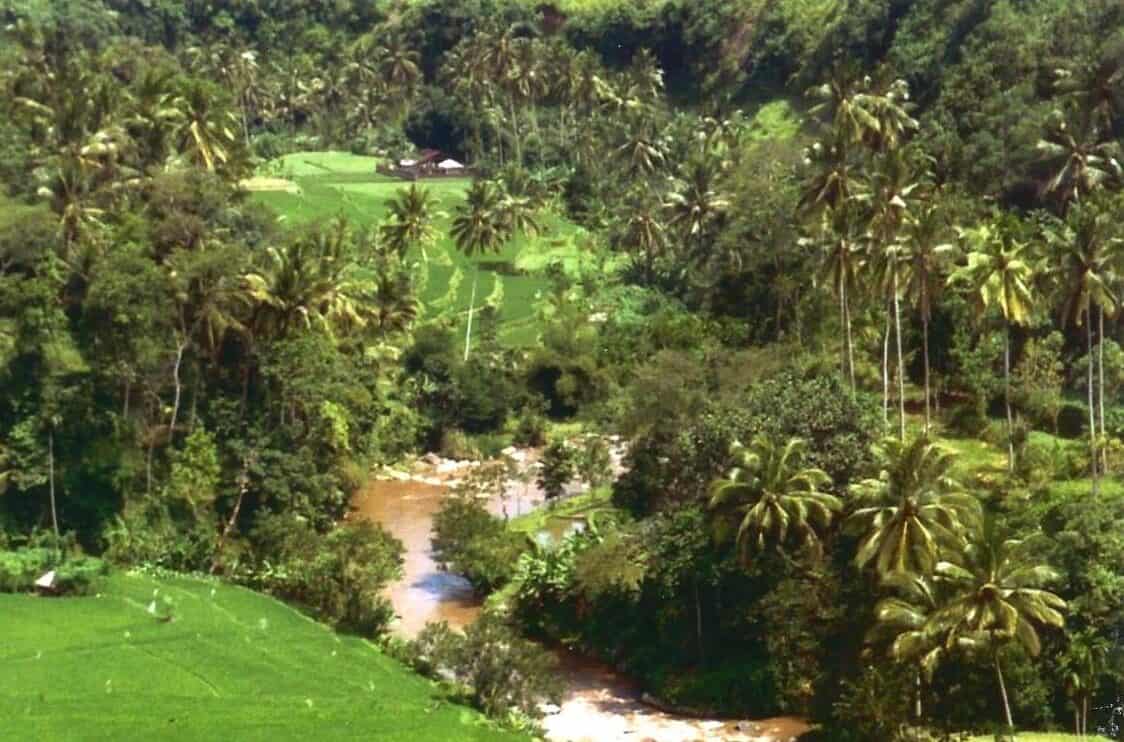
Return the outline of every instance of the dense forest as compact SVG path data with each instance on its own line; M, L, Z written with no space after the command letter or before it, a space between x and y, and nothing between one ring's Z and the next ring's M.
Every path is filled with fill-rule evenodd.
M549 668L535 642L568 647L611 663L668 706L717 715L800 715L822 740L952 739L959 734L1063 729L1118 739L1124 666L1124 339L1124 6L1115 0L565 0L0 0L0 592L23 592L49 567L77 594L115 570L206 574L290 600L341 630L381 638L395 614L383 588L401 575L403 545L381 526L349 516L349 504L375 471L436 451L449 458L499 462L510 445L535 450L548 506L580 515L584 527L552 544L527 537L472 497L450 497L436 521L434 553L489 601L487 617L460 639L436 624L409 645L385 639L387 650L437 678L474 667L468 699L512 728L533 728ZM374 170L429 149L467 165L473 180L377 180ZM479 657L501 652L519 674L486 691ZM504 490L503 464L483 465L462 490ZM627 451L620 473L610 466L609 436Z

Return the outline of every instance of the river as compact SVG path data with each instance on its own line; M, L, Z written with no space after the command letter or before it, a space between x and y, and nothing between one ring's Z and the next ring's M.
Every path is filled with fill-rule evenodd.
M640 701L640 692L631 682L598 662L568 654L558 656L566 687L559 713L549 715L542 721L548 740L555 742L687 742L693 740L713 740L723 742L788 742L809 729L801 720L786 718L736 721L688 718L664 713ZM404 636L414 636L429 621L446 621L453 627L462 628L475 619L482 607L464 578L441 571L433 561L430 549L430 528L447 488L438 484L417 481L376 480L360 493L353 503L357 515L380 523L404 543L404 576L387 591L399 617L392 630ZM527 508L541 503L541 496L533 496L521 505ZM489 509L499 515L503 503L489 502Z

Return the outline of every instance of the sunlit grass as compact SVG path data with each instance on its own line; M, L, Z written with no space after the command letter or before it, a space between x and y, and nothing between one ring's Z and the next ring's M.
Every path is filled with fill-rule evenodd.
M304 740L369 739L421 742L429 740L515 740L521 737L500 732L471 710L443 700L428 681L409 672L362 639L338 635L279 602L244 589L197 579L117 575L111 578L99 597L47 599L20 595L0 595L0 714L3 739L22 740ZM155 600L169 609L172 621L159 621L145 609Z
M538 235L516 237L497 254L468 259L459 252L449 234L452 217L471 182L468 178L444 178L419 181L420 186L430 191L442 216L436 222L437 241L426 249L428 275L420 297L430 317L443 312L460 320L467 317L475 271L478 267L477 306L496 290L496 281L502 281L503 302L499 314L497 331L500 341L510 347L534 346L538 341L540 329L536 310L550 286L546 270L555 263L571 275L596 267L602 270L614 270L616 265L601 266L584 230L555 213L545 213L539 219L541 230ZM378 159L339 152L305 152L290 154L261 168L261 174L271 177L291 177L301 190L295 193L281 191L254 193L252 198L273 208L287 223L295 225L339 217L359 226L375 226L387 216L386 203L410 183L374 172ZM422 260L421 249L413 250L410 259Z

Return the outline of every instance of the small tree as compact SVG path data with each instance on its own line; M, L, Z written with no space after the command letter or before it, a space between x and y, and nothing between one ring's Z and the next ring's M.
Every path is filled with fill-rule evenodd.
M565 487L576 475L576 453L572 446L564 440L558 439L549 444L542 454L541 467L538 479L538 483L548 500L553 500L563 495Z
M1015 384L1018 402L1037 419L1048 423L1056 435L1058 428L1058 418L1064 401L1063 392L1065 379L1061 353L1064 343L1062 334L1055 331L1043 338L1032 338L1025 346L1022 358L1015 371Z
M586 439L584 447L577 459L577 467L579 475L588 485L592 490L609 483L612 479L612 459L610 450L608 445L602 437L594 435Z

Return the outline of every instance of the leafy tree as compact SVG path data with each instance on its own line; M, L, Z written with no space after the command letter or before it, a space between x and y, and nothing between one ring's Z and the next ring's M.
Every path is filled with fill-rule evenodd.
M538 483L548 500L557 499L564 494L566 485L572 480L577 473L577 453L567 441L559 438L554 440L544 449L540 463L541 467L538 479Z

